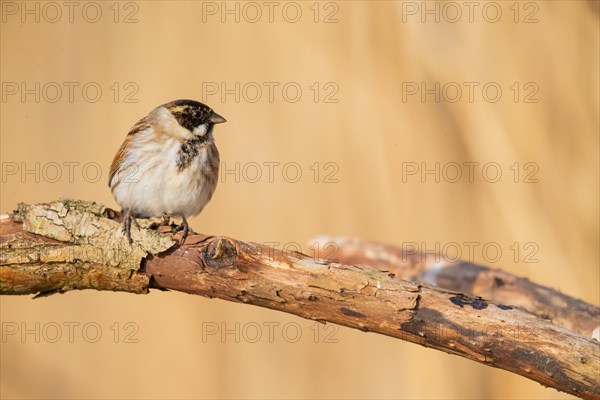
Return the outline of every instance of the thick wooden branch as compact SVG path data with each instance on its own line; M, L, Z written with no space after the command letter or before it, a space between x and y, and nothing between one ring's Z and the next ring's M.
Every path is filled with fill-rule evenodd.
M413 281L419 283L427 283L450 290L484 298L496 303L506 304L523 308L543 319L549 320L556 324L587 337L591 337L600 340L600 308L547 287L532 282L526 278L520 277L501 270L463 261L453 262L446 261L442 255L417 253L390 245L362 240L358 238L320 236L309 241L313 249L327 249L328 259L347 264L360 264L391 273L400 279Z
M134 242L131 247L121 233L119 223L105 216L111 213L99 204L59 200L51 204L20 206L18 216L0 221L0 294L15 294L63 292L72 289L119 290L145 294L150 287L173 290L265 307L324 322L330 322L365 331L387 335L457 355L491 366L508 370L548 386L588 399L600 399L598 372L600 368L600 343L584 337L516 308L423 284L395 279L387 273L369 268L315 259L299 253L284 253L268 247L224 237L193 235L180 247L168 235L145 229L132 231Z

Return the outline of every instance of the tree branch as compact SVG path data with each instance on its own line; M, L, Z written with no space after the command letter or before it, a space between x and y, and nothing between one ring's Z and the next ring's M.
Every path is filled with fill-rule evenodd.
M330 261L314 259L299 253L284 253L258 244L242 242L230 238L193 235L180 247L167 235L146 229L132 231L134 242L131 247L122 235L119 223L109 218L111 211L96 203L63 200L49 204L20 205L18 215L0 221L0 294L17 294L59 292L76 289L118 290L145 294L150 287L176 290L198 295L261 306L324 322L329 322L398 338L513 372L554 388L588 399L600 399L598 380L600 344L518 309L435 287L393 278L387 273L363 266L345 265Z
M397 278L420 283L426 283L450 290L484 298L496 303L507 304L523 308L543 319L550 320L556 324L587 337L591 337L600 340L600 308L531 281L504 271L464 261L448 262L441 255L420 253L385 244L366 241L356 238L320 236L309 241L314 249L322 249L329 246L331 250L327 258L345 264L359 264L395 274Z

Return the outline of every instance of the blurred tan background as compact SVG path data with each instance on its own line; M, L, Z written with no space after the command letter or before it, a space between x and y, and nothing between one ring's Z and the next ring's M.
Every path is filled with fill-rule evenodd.
M204 101L229 120L214 130L224 167L234 172L223 175L211 204L190 223L196 231L233 236L243 240L307 248L305 240L316 234L348 235L397 244L416 242L424 249L461 249L464 258L508 270L598 305L599 292L599 78L599 26L598 1L476 2L472 9L463 2L360 1L275 3L156 1L75 3L72 10L60 3L2 1L1 38L1 211L11 211L19 202L47 202L63 196L100 201L116 208L107 184L110 161L131 126L158 104L185 97ZM527 379L394 339L315 323L272 311L177 293L153 292L148 296L86 291L34 300L24 297L1 297L0 397L4 398L111 398L324 398L389 399L571 398ZM466 165L461 179L453 184L456 163L480 163L470 183ZM420 174L422 167L432 169L440 162L440 178ZM438 82L440 91L422 96L422 83L432 90ZM501 248L501 258L481 249ZM477 243L472 258L468 250L470 241ZM420 169L416 175L406 175L415 164ZM498 168L503 175L494 183Z

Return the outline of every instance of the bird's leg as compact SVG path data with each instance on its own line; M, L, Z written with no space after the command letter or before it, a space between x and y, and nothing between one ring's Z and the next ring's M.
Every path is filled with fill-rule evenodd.
M124 209L123 212L123 232L127 238L130 244L132 243L131 232L131 224L133 221L133 225L139 230L142 230L139 224L133 215L133 211L130 209Z
M185 217L185 216L182 215L182 223L183 227L182 238L182 243L184 242L187 237L190 230L189 225Z
M132 213L131 209L124 209L123 212L123 225L122 229L130 244L132 243L131 235L130 228L131 230L131 225Z
M132 212L131 217L131 219L133 223L138 230L141 230L142 229L138 222L137 221L135 217Z

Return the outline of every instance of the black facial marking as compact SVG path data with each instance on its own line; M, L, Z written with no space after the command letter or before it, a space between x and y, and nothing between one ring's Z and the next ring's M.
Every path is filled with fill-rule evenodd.
M211 108L202 103L192 100L178 100L165 104L165 106L172 114L176 119L180 125L191 132L200 125L204 123L209 123L213 112Z
M212 131L213 125L209 124L208 130L206 134L202 136L195 136L192 138L183 142L178 153L176 162L178 169L180 172L187 168L198 155L201 147L205 143L209 141L212 136Z

